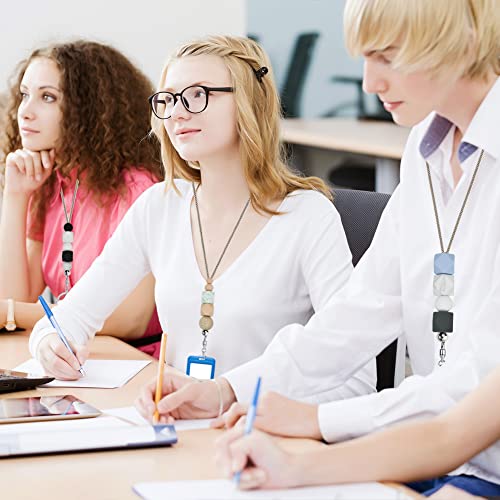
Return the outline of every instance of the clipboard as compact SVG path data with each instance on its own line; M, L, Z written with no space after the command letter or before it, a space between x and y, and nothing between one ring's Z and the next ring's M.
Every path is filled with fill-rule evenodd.
M149 425L137 426L129 425L81 429L77 432L73 429L31 432L28 424L17 424L26 429L0 435L0 458L22 457L29 456L102 451L161 447L170 446L177 442L177 437L174 425Z

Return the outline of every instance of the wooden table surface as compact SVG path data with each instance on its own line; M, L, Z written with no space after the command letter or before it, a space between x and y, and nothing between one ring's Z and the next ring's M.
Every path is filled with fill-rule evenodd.
M67 500L86 499L117 499L138 498L132 491L132 485L140 481L214 479L221 477L213 461L215 439L223 432L219 430L195 430L178 432L178 443L172 447L153 449L70 454L0 460L0 498L8 500L35 499ZM132 405L140 387L155 375L158 362L154 361L121 388L107 389L40 388L36 390L0 395L0 399L25 396L71 394L100 408L105 409ZM145 354L114 338L98 335L91 346L91 359L152 359ZM27 346L28 333L0 334L0 368L13 368L30 357ZM278 439L288 450L305 451L325 445L316 441L301 439ZM423 498L405 489L405 493L417 498Z
M301 145L333 150L350 152L391 159L401 159L410 129L399 126L391 122L371 121L365 121L352 118L332 118L310 119L293 118L282 120L281 137L284 142Z

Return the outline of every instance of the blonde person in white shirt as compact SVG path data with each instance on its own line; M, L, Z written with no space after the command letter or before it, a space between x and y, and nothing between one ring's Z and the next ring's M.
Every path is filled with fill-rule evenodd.
M500 79L500 10L495 0L455 0L451 10L448 2L431 0L349 0L346 5L345 28L347 45L353 53L365 56L364 89L379 96L398 124L413 126L401 163L401 181L384 212L372 244L345 287L304 326L292 325L280 330L262 356L221 376L222 400L225 408L239 400L222 420L229 426L246 410L257 374L263 376L263 390L274 391L263 395L255 426L275 433L336 441L363 435L407 419L440 414L466 395L499 362L500 246ZM345 401L332 401L331 393L359 367L401 334L405 335L414 374L396 389ZM160 406L163 416L216 415L220 395L209 386L189 384L172 377ZM495 484L500 483L500 445L496 444L456 472L475 476ZM456 255L455 270L434 266L435 254L446 254L454 233L450 253ZM443 243L441 247L435 212L438 213ZM297 400L308 400L311 404L289 400L275 392ZM429 177L435 194L435 210Z
M279 133L280 105L268 59L260 47L250 39L218 36L196 41L181 46L167 63L162 73L158 93L151 97L153 130L160 141L167 180L146 191L130 209L98 259L60 305L54 308L54 315L73 343L86 345L113 310L147 273L152 272L156 282L155 294L159 317L163 330L169 334L166 363L182 372L186 371L188 357L198 357L189 373L210 378L211 365L203 364L210 358L215 358L215 373L222 373L261 354L277 330L289 323L305 323L316 309L324 307L333 294L347 281L352 269L351 258L339 216L331 202L328 188L320 179L299 177L291 172L282 160ZM47 340L54 331L45 318L37 323L30 338L30 349L48 372L60 378L79 378L76 362L64 348L55 354L48 349ZM373 359L336 392L339 398L374 392L375 370ZM202 352L204 333L207 341L206 352Z

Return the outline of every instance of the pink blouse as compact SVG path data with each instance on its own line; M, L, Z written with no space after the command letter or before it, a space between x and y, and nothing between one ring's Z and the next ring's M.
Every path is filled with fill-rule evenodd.
M74 235L73 250L73 263L70 280L72 286L84 274L99 254L129 208L140 194L156 182L149 172L137 169L124 171L125 184L128 189L122 195L116 194L102 206L98 205L92 195L87 190L81 178L73 214L72 221ZM70 179L63 179L58 171L53 198L48 202L43 231L34 232L32 216L28 211L27 230L28 238L43 242L42 257L42 270L45 283L56 297L64 291L65 280L61 260L63 227L66 221L59 190L63 187L66 206L69 215L76 179L76 169ZM161 327L155 310L144 336L152 335L161 332ZM153 343L140 349L152 355L157 354L157 347Z

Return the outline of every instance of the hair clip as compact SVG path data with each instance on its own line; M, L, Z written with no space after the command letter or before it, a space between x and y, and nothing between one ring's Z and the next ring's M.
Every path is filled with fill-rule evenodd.
M254 69L254 72L257 78L257 79L261 84L263 76L267 74L269 70L268 69L268 68L264 66L255 71Z

